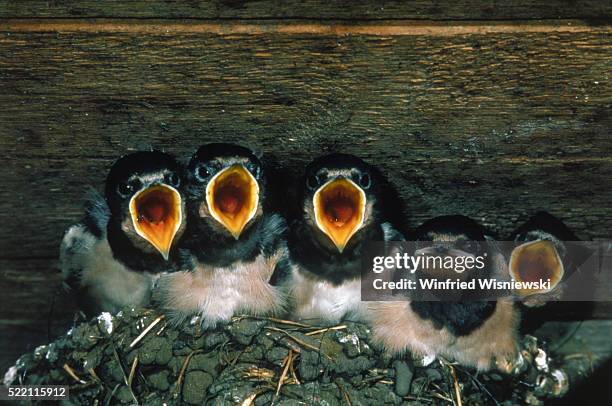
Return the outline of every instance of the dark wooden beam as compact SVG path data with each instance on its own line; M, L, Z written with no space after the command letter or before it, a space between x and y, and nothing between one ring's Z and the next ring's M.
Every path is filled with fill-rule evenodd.
M498 0L492 1L470 0L439 0L434 2L427 0L374 2L365 0L341 1L308 0L304 1L264 0L253 1L219 0L206 1L202 0L189 1L147 0L122 1L118 0L81 0L77 1L63 0L34 0L22 1L0 0L0 18L76 17L87 18L95 17L118 18L194 18L203 19L244 18L267 19L272 18L295 19L432 19L455 20L478 19L504 19L583 18L604 19L612 16L612 6L608 1L591 0L557 1L535 0Z

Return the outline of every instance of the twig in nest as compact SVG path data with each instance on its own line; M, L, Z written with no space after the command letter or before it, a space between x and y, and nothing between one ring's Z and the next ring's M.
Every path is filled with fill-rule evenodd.
M316 335L321 333L325 333L329 331L336 330L342 330L347 328L347 326L345 325L339 325L341 326L337 326L321 329L317 330L306 333L303 335L309 336Z
M419 396L405 396L404 399L407 400L412 400L422 402L424 401L425 402L433 403L433 400L431 399Z
M251 394L246 398L244 400L241 404L241 406L248 406L252 405L255 399L258 395L258 393L256 392L254 392Z
M288 372L293 359L293 351L291 350L290 349L287 356L284 360L282 366L284 366L283 370L280 376L277 386L275 396L276 398L279 394L281 389Z
M148 326L130 343L129 348L132 348L144 338L160 321L164 319L165 315L160 315Z
M334 382L339 389L342 394L343 398L347 405L348 406L352 406L349 395L348 394L343 385L337 380Z
M128 388L136 404L139 405L139 403L135 394L132 389L130 384L128 382L128 377L126 374L122 364L121 360L113 343L112 345L114 357L115 357L119 368L122 373L124 380L124 382Z
M244 377L252 379L255 379L259 381L271 381L274 376L275 375L273 371L265 368L261 368L253 366L249 368L244 371Z
M301 346L322 354L328 358L330 361L333 358L323 352L318 348L303 341L297 338L290 334L286 331L281 329L269 326L267 326L264 328L274 331L281 332Z
M453 400L452 399L445 396L439 393L433 391L432 396L446 401L452 404L454 404Z
M93 368L89 368L87 371L89 374L95 381L100 382L101 382L101 380Z
M120 383L118 383L113 389L110 394L107 398L105 404L105 406L109 406L111 402L111 401L119 387L120 387Z
M133 361L128 378L128 385L131 389L133 379L135 374L138 363L138 356L136 356Z
M185 373L189 363L191 359L195 354L200 353L203 351L201 350L195 350L190 353L186 358L182 366L177 379L175 386L175 394L180 392Z
M486 387L483 383L482 383L474 376L469 372L466 370L464 370L457 366L457 369L462 372L469 376L476 385L479 388L486 393L495 404L497 406L501 405L500 404L497 400Z
M290 339L286 337L283 337L279 342L280 344L285 346L289 349L296 353L301 353L301 347L296 343Z
M230 366L234 366L242 355L243 355L246 350L246 348L245 348L237 354L234 358L229 364Z
M66 363L63 365L63 369L67 372L69 376L75 380L75 381L80 383L81 384L85 384L86 382L80 378L70 366Z
M452 378L455 392L455 396L457 400L457 404L458 406L462 406L461 392L457 378L453 365L447 364L448 367Z
M263 393L267 392L270 388L260 388L258 389L257 389L247 397L245 398L241 404L241 406L250 406L254 404L254 401L256 397Z
M439 398L447 401L454 404L453 400L452 399L449 395L449 394L444 391L440 386L433 382L431 382L432 387L433 386L441 392L442 393L433 392L433 396L435 396ZM443 392L446 396L442 395Z
M158 336L160 336L166 328L167 327L167 323L164 323L164 324L156 334Z
M297 377L297 375L294 368L294 362L292 362L290 365L290 371L292 378L295 382L297 385L301 385L301 383ZM300 355L295 355L292 361L295 361L295 359Z
M306 328L314 328L314 326L304 324L290 320L279 319L272 317L266 317L250 315L241 315L233 318L232 317L232 321L236 322L247 318L259 320L265 320L280 324L288 325L297 327Z
M377 382L381 382L383 379L387 377L387 375L383 375L377 374L379 375L370 376L363 379L362 379L361 383Z

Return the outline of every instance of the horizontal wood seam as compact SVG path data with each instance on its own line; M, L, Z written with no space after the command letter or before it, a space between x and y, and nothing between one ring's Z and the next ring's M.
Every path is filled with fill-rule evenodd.
M594 25L582 20L544 20L488 21L484 22L475 20L456 22L442 22L418 20L398 20L378 21L374 23L347 23L338 21L326 23L317 22L301 23L278 20L261 20L257 22L240 20L207 21L203 20L119 19L0 19L0 32L104 32L113 33L118 32L146 34L201 33L224 35L239 35L277 34L296 35L303 34L336 36L355 35L386 36L434 36L438 37L462 35L481 35L505 33L560 33L597 32L608 33L612 32L612 25Z

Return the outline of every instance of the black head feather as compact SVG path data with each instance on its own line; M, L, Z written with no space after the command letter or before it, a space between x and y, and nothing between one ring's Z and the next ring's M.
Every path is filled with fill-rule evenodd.
M525 223L515 230L511 235L509 239L512 241L522 242L531 241L538 239L544 239L551 240L555 246L563 260L566 267L569 272L568 276L578 267L586 261L590 256L594 254L594 250L581 243L578 243L579 239L573 231L558 218L546 212L538 212Z
M542 231L551 235L562 241L577 241L578 239L572 230L568 227L558 218L546 212L541 211L537 213L526 222L516 229L511 235L510 239L513 240L518 239L519 241L524 239L528 232L537 230Z
M192 169L199 163L211 161L218 158L237 157L243 157L248 158L254 162L261 164L260 159L261 157L252 150L244 146L228 143L209 143L199 147L192 157L189 164L189 168Z
M311 196L316 188L327 181L327 174L331 171L337 170L342 171L351 171L351 180L364 189L368 195L374 197L378 195L380 190L380 183L379 172L373 167L358 157L353 155L340 153L333 153L318 158L311 162L305 169L304 182L304 196Z
M181 182L180 180L181 168L178 162L170 155L160 151L152 151L140 151L123 156L116 161L111 168L107 176L105 187L105 197L113 214L116 214L134 192L135 193L142 185L133 184L138 181L130 178L136 176L145 176L151 174L163 172L169 185L179 187Z
M224 143L211 143L200 146L191 158L187 166L185 176L189 194L189 200L196 203L203 199L205 186L212 177L221 170L235 163L242 163L252 174L256 179L260 187L260 198L265 188L265 179L262 162L259 156L254 152L246 147L234 144Z
M468 239L475 241L484 241L486 232L483 226L472 219L462 215L447 215L445 216L441 216L428 220L419 226L415 231L416 239L427 239L428 234L434 233L439 234L444 234L456 236L463 235Z

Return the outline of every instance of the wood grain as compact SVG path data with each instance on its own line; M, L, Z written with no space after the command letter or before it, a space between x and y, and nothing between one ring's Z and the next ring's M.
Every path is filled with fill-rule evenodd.
M187 18L210 19L238 18L245 19L261 18L312 19L425 19L461 20L472 19L512 19L573 18L604 19L612 15L612 6L609 2L596 0L551 1L541 0L497 0L493 1L471 0L443 0L431 1L427 0L374 2L365 0L347 1L327 1L317 0L295 1L271 0L244 1L236 0L195 0L189 1L155 0L151 1L141 0L124 1L120 0L81 0L77 1L63 0L32 0L22 1L0 0L0 18L68 17L147 18Z
M413 36L444 37L473 34L477 35L511 33L553 33L610 32L609 26L603 25L592 25L580 20L535 20L491 21L484 22L476 20L466 21L385 20L378 21L349 22L266 20L207 20L149 19L75 19L37 18L35 19L12 19L0 20L0 30L13 33L24 32L51 32L126 33L143 35L148 34L181 34L254 35L263 34L343 36L354 35L381 36Z
M321 36L178 34L144 36L127 33L4 33L0 34L0 123L0 155L5 158L6 173L0 180L0 211L7 214L0 232L0 255L5 258L54 257L64 228L80 218L80 207L87 183L99 188L111 161L129 150L152 145L186 157L202 142L224 140L240 142L262 149L273 163L282 167L293 188L301 170L310 159L328 151L345 151L357 154L379 166L396 186L408 210L408 225L413 226L435 214L462 213L476 217L502 236L535 211L545 209L567 221L582 238L608 238L612 222L610 181L612 173L610 57L612 42L608 32L558 33L512 33L442 37Z

